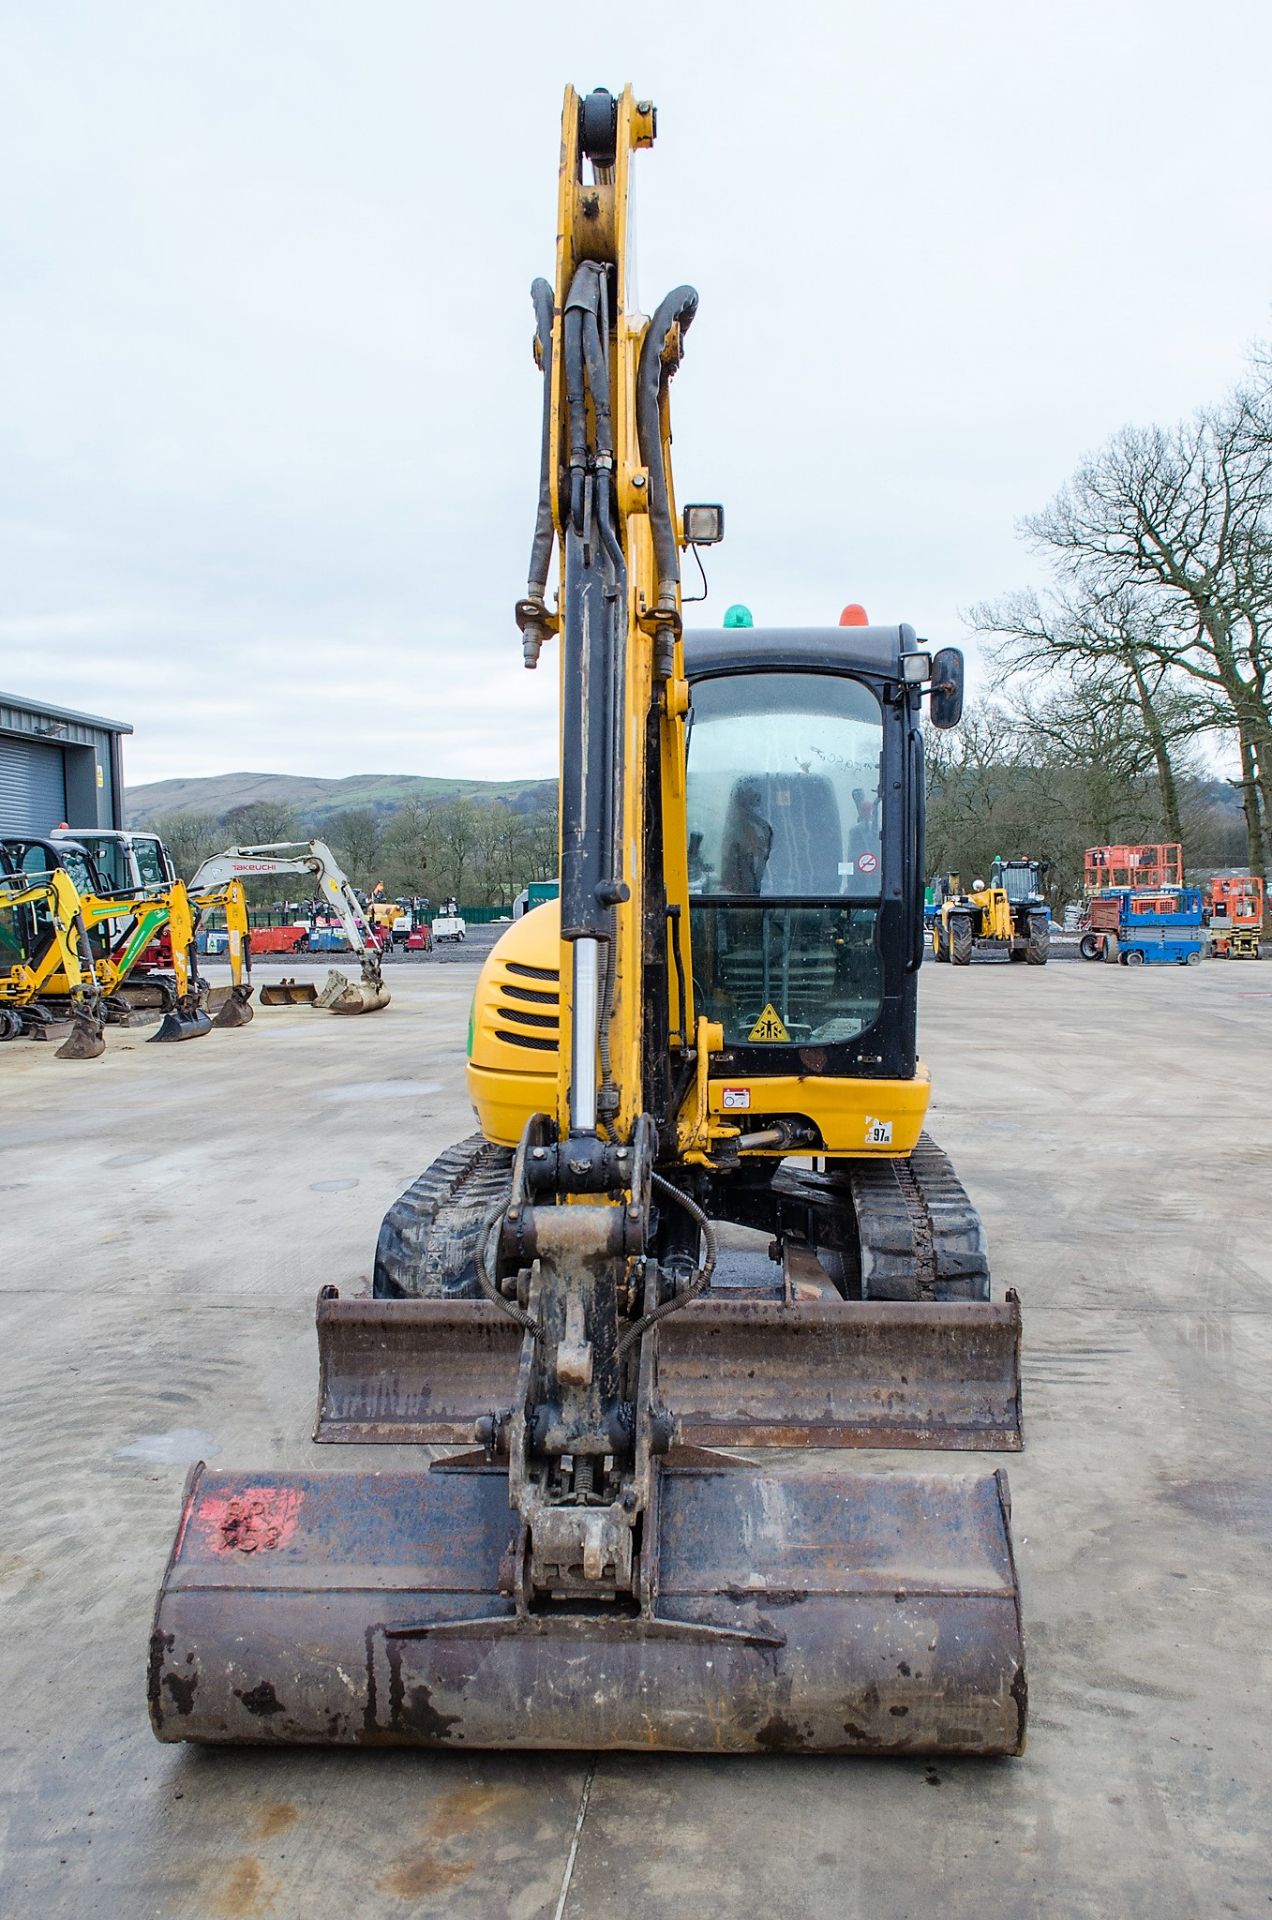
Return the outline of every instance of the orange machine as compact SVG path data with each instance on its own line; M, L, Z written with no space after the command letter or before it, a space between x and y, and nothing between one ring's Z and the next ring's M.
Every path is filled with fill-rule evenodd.
M1260 938L1264 917L1264 882L1260 877L1241 874L1217 876L1208 883L1205 892L1206 921L1209 931L1209 950L1211 957L1244 958L1260 958Z
M1183 847L1177 843L1136 845L1112 845L1086 849L1084 861L1084 889L1089 894L1118 887L1143 888L1181 887L1183 883Z

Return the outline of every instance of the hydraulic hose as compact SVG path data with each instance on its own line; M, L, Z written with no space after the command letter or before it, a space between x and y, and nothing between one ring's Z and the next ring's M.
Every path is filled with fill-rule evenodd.
M705 1256L702 1264L689 1283L671 1298L662 1302L640 1318L619 1341L615 1355L616 1362L656 1322L685 1307L709 1287L718 1256L718 1240L713 1226L708 1216L691 1197L664 1177L655 1172L651 1177L653 1186L683 1207L699 1227L706 1244Z
M543 1339L543 1327L517 1304L507 1299L499 1289L495 1267L495 1255L508 1203L502 1200L487 1217L480 1228L475 1253L475 1271L482 1294L499 1310L537 1340Z
M662 391L674 368L665 365L662 358L671 330L678 324L683 337L697 311L698 294L687 285L672 290L657 307L642 346L637 379L637 429L642 462L649 472L649 513L658 574L658 610L674 611L676 587L680 578L677 539L671 516L669 493L663 456L660 403Z
M553 288L546 279L538 278L532 284L531 295L536 317L536 336L543 379L543 397L539 494L529 568L527 598L541 604L545 601L554 534L550 462L552 411L552 342L554 311Z

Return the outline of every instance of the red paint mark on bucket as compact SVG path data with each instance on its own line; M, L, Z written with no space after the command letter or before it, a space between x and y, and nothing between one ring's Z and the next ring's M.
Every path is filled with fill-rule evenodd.
M207 1546L214 1552L250 1552L275 1550L286 1546L296 1531L303 1494L295 1488L262 1486L248 1489L233 1495L209 1494L201 1501L194 1515L194 1521Z

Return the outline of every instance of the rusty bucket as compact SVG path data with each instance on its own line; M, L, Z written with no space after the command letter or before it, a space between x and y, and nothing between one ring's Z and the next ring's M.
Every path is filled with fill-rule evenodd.
M258 995L262 1006L314 1005L318 998L318 991L312 983L299 981L292 977L285 977L261 987Z
M250 985L233 985L226 991L214 990L210 1004L213 1028L223 1030L241 1027L251 1022L254 1016L254 1010L250 1003L253 990Z
M359 1014L380 1010L389 1004L391 996L378 977L365 976L355 983L333 968L317 997L316 1005L338 1014Z
M72 1013L70 1034L56 1050L55 1059L95 1059L104 1053L106 1045L102 1029L102 1019L94 1012L83 1010Z
M151 1725L161 1741L760 1752L1010 1755L1022 1751L1026 1703L1018 1585L1011 1551L1006 1477L777 1473L674 1454L659 1468L642 1550L655 1570L648 1607L517 1611L508 1574L517 1534L503 1471L271 1475L193 1470L154 1619L149 1672Z

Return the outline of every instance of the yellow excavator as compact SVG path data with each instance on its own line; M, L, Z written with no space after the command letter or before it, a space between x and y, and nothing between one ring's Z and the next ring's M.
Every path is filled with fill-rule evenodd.
M102 1004L79 893L67 868L57 864L40 873L0 871L0 1041L31 1033L40 1037L69 1023L70 1031L56 1051L57 1058L98 1058L104 1051ZM65 983L65 993L59 1002L50 999L50 981L59 976Z
M445 1152L389 1210L369 1299L320 1293L318 1441L469 1446L419 1472L192 1471L154 1618L148 1681L152 1726L162 1741L1016 1755L1025 1736L1025 1665L1005 1474L848 1473L806 1457L762 1467L722 1449L925 1448L1004 1452L1020 1448L1018 1301L991 1301L983 1229L948 1160L923 1131L930 1082L916 1054L916 990L924 951L921 700L938 727L961 713L962 656L926 650L908 625L682 632L680 553L721 537L719 507L675 504L668 392L698 300L679 286L647 318L630 306L629 177L634 154L655 140L654 108L628 91L565 94L555 283L533 287L544 401L539 500L528 588L517 609L527 667L555 640L561 679L561 899L527 914L492 949L476 989L468 1080L481 1132ZM561 555L556 607L548 596L552 547Z

